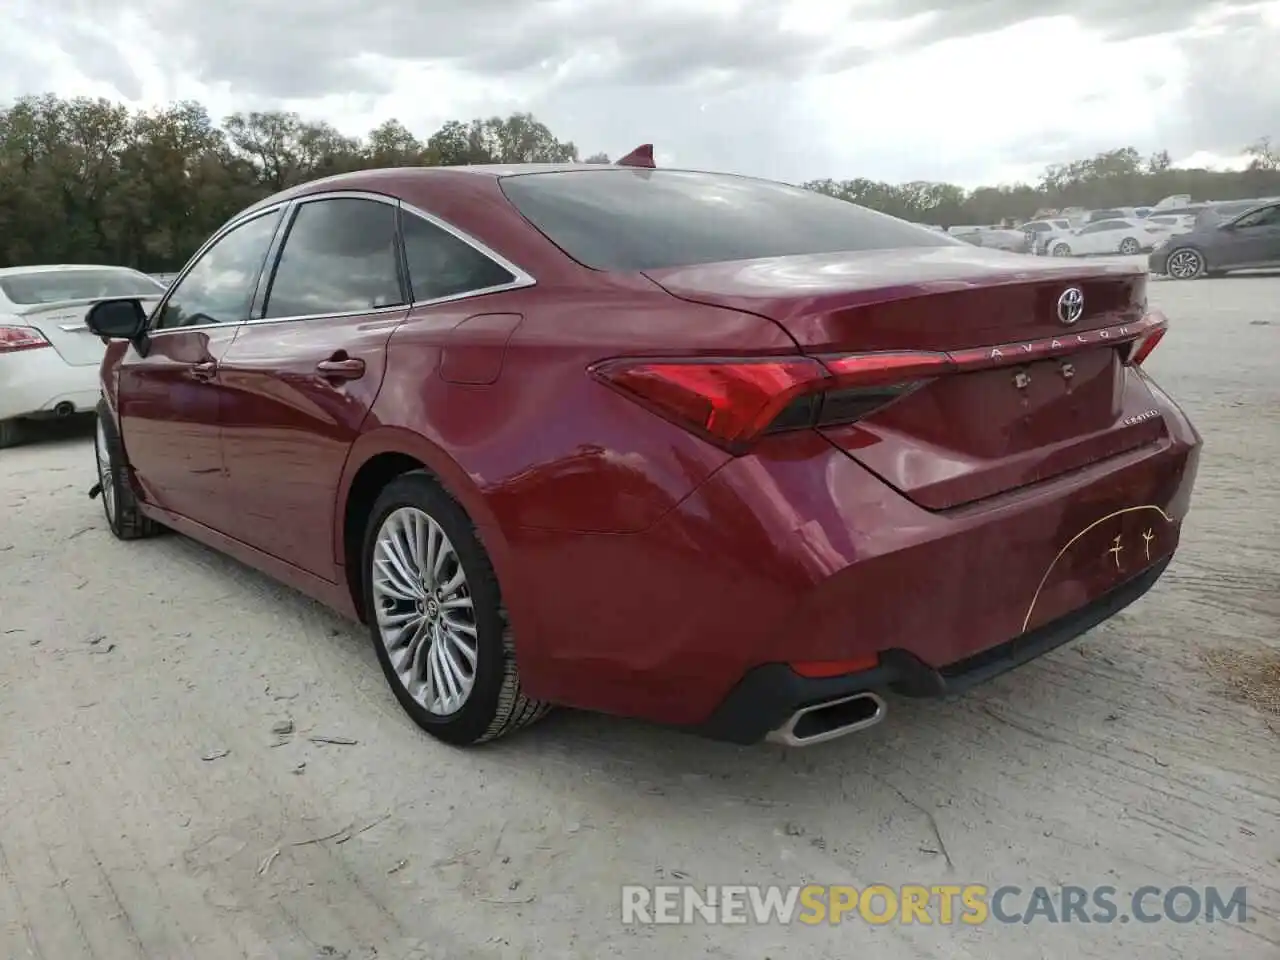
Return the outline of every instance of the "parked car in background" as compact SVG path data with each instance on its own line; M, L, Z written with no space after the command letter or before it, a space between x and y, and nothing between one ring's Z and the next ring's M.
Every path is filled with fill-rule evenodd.
M158 273L149 275L154 279L162 284L167 288L179 274L176 273Z
M1057 236L1068 233L1074 228L1068 218L1047 218L1025 222L1020 228L1025 235L1029 252L1042 254L1046 252L1052 239Z
M1280 201L1251 209L1225 222L1199 225L1187 232L1171 237L1156 246L1149 258L1149 271L1180 280L1220 276L1235 270L1280 267Z
M152 311L129 299L96 304L87 323L112 341L102 366L97 468L107 524L124 540L170 527L242 559L365 622L386 678L406 712L428 732L455 745L481 742L524 726L556 703L679 725L734 742L814 743L867 727L884 717L883 690L924 697L956 693L1062 645L1125 607L1155 584L1175 551L1196 474L1200 438L1179 408L1138 369L1168 328L1147 306L1145 268L1032 259L984 249L810 190L737 176L653 168L589 164L416 167L348 173L295 187L248 208L212 236ZM152 556L135 573L115 567L102 575L129 580L155 570Z
M1030 240L1021 229L984 229L957 234L957 238L972 245L1018 253L1030 253L1032 248Z
M1112 254L1132 255L1151 250L1160 240L1168 236L1170 232L1166 226L1149 224L1145 221L1125 218L1096 221L1050 241L1049 248L1050 255L1058 257Z
M998 225L992 225L957 225L946 228L946 232L950 235L959 238L961 238L968 234L978 233L996 229L1000 229Z
M1188 231L1194 227L1196 218L1194 214L1173 214L1153 213L1144 221L1150 224L1166 227L1174 233Z
M89 331L84 322L85 310L100 300L132 296L149 305L157 302L165 287L146 275L130 269L103 265L50 265L0 268L0 448L21 442L28 421L93 412L99 399L98 371L104 352L103 342Z
M1088 212L1084 219L1085 225L1104 220L1125 219L1140 219L1137 214L1135 208L1129 207L1122 207L1093 210Z
M1153 209L1159 212L1167 212L1175 208L1189 206L1191 205L1192 199L1190 195L1183 194L1181 195L1172 195L1164 197L1156 203Z

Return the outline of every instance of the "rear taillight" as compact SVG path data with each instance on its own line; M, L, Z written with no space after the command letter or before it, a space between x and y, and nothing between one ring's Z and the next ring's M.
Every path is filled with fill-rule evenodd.
M51 346L49 342L40 331L33 328L20 326L0 326L0 354L12 353L19 351Z
M1128 348L1127 363L1134 366L1140 366L1151 353L1163 338L1167 330L1167 326L1157 326L1134 341Z
M947 354L906 352L814 357L780 357L756 359L637 360L623 359L606 361L592 367L592 374L663 416L732 451L741 449L763 434L830 423L854 421L901 395L923 380L954 369Z

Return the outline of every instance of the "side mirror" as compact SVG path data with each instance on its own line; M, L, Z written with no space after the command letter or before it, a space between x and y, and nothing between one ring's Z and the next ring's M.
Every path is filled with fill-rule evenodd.
M138 299L114 299L100 301L91 307L86 314L85 323L89 330L103 338L127 340L137 342L144 338L147 320L147 313Z

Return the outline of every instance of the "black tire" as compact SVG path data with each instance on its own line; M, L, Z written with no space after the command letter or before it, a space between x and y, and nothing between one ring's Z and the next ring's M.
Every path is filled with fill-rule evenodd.
M535 722L547 713L552 705L531 699L522 692L512 633L497 577L468 515L426 472L416 471L400 476L388 483L375 502L365 532L362 550L362 589L371 639L386 678L400 704L419 727L440 740L456 746L467 746L493 740ZM388 515L404 506L418 509L437 523L451 542L461 565L472 600L477 639L477 653L473 688L461 707L449 715L433 714L414 698L396 672L378 623L374 584L374 555L377 536Z
M1120 254L1129 256L1134 255L1140 252L1141 246L1135 238L1128 237L1121 241L1119 249Z
M17 418L0 420L0 449L16 446L24 442L26 436L25 423Z
M95 459L101 491L99 495L110 530L119 540L135 540L153 536L162 531L162 527L141 513L131 481L123 449L108 406L104 400L97 406L97 425L95 431ZM109 470L107 477L102 455L104 447Z
M1071 256L1071 248L1067 243L1061 242L1055 242L1051 249L1051 255L1055 257L1062 257Z

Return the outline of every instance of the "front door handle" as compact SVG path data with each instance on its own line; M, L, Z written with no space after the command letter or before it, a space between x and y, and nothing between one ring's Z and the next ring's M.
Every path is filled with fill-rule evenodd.
M217 365L216 361L210 360L193 364L190 368L193 378L204 381L210 380L217 374Z
M316 370L326 379L353 380L361 378L365 372L365 362L358 358L333 358L317 363Z

